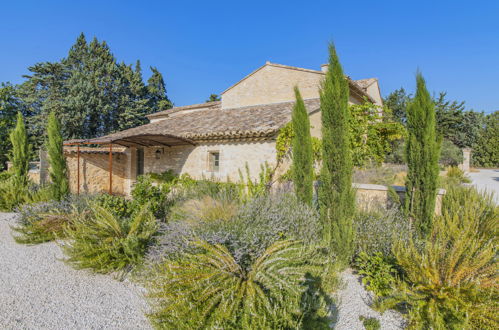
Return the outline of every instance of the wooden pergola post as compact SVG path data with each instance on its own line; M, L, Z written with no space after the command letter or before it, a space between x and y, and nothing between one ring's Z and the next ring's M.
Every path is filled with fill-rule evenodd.
M112 169L112 165L113 161L112 156L112 142L109 146L109 194L112 194L112 174L113 176Z
M80 146L78 143L77 148L77 195L81 194L80 193Z

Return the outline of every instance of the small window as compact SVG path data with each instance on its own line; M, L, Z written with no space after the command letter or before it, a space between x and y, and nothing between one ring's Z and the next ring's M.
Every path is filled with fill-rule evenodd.
M220 153L218 152L210 152L209 155L209 170L213 172L217 172L219 171L220 161Z

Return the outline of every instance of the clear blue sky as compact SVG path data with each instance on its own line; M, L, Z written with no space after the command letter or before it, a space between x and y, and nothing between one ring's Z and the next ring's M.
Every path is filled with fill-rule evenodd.
M402 86L413 92L415 71L419 68L426 78L431 92L447 91L450 98L466 101L467 107L488 112L499 109L499 1L444 1L440 0L396 1L233 1L38 1L2 1L0 25L0 81L22 82L28 66L41 61L54 61L64 57L80 32L84 32L87 38L95 37L107 41L118 60L133 64L136 59L141 59L143 70L155 65L164 74L169 96L177 106L202 102L212 93L219 93L267 61L313 69L317 69L326 61L328 41L334 40L346 73L354 79L379 77L383 96Z

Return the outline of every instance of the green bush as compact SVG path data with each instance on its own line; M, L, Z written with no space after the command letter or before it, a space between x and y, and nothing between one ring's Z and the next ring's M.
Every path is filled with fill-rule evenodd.
M27 186L16 184L16 177L11 177L6 180L0 182L0 211L13 212L17 207L29 202L30 198L29 194L29 190Z
M120 218L125 218L130 217L136 208L131 201L128 200L123 197L114 195L105 194L97 195L95 199L96 203L111 212L116 216Z
M207 195L199 199L190 199L180 203L172 208L170 219L189 222L194 226L219 220L225 221L229 221L237 214L239 205L233 200L223 194L221 194L215 198Z
M354 222L356 230L356 237L355 241L356 249L356 255L363 253L370 255L378 253L388 257L392 257L392 246L395 241L400 240L407 242L413 234L410 223L398 209L394 209L383 210L361 211L357 213Z
M324 271L324 265L316 252L306 248L301 243L294 241L278 241L267 248L248 270L241 268L227 248L221 245L212 245L204 241L196 241L194 251L185 254L181 257L156 266L154 273L146 283L148 294L153 310L149 317L155 327L161 329L292 329L299 328L304 322L314 329L329 328L327 323L326 296L316 288L321 285L314 275Z
M99 273L107 273L115 271L125 271L141 262L146 251L154 235L158 229L156 221L147 204L134 214L132 218L120 218L105 208L94 203L89 210L80 214L73 219L72 225L65 228L65 233L68 239L67 243L62 246L63 250L68 257L66 261L77 269L89 268Z
M133 187L131 194L136 207L139 208L147 204L154 215L155 216L160 219L165 219L169 206L167 196L170 191L170 186L167 184L160 184L162 185L153 184L153 181L148 174L137 178L137 180Z
M447 173L445 177L440 177L442 187L447 188L464 183L469 183L472 181L471 180L462 170L455 166L450 166L446 168Z
M362 283L377 296L386 296L392 292L395 282L397 271L395 268L394 261L379 252L369 255L362 251L355 259L355 265L358 270L358 272L362 277Z
M497 329L499 325L497 312L498 302L498 285L497 232L499 217L498 209L490 204L490 199L486 198L468 188L456 187L447 192L443 204L442 215L434 218L428 240L421 246L413 239L407 241L399 241L392 247L397 263L402 269L404 276L399 285L397 293L382 301L379 305L383 309L401 304L409 309L409 325L414 328L423 329Z
M381 329L381 326L379 320L373 317L367 317L361 316L360 315L359 320L363 322L364 328L367 330L377 330Z
M444 166L457 166L463 162L463 154L461 149L450 141L445 139L444 139L441 146L441 151L439 163Z

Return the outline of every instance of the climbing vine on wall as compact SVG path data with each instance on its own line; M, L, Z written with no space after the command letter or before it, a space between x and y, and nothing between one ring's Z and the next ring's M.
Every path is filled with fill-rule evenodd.
M391 149L393 141L401 139L405 134L405 129L403 125L393 120L389 108L384 108L380 112L380 108L372 103L367 102L359 105L350 105L351 116L350 125L352 158L355 166L362 167L372 162L376 164L381 164L384 160L386 155ZM279 165L285 158L291 155L291 142L294 135L292 123L290 122L281 128L276 140L276 145L277 161ZM322 158L321 152L322 148L320 139L316 137L312 137L312 143L314 159L315 163L319 162Z

